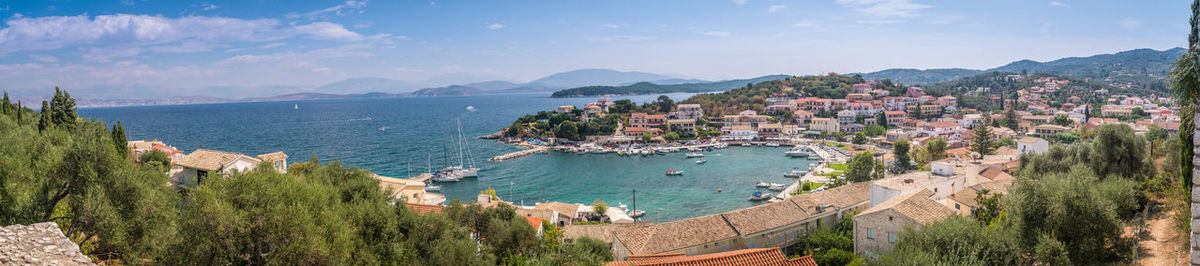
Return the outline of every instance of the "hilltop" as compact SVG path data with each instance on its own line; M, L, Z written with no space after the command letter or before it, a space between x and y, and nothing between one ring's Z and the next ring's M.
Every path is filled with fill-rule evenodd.
M731 89L746 85L748 83L757 83L766 81L784 79L790 77L789 75L770 75L755 78L731 80L715 82L690 83L676 84L658 84L650 82L641 82L630 85L620 86L590 86L573 88L554 92L550 97L580 97L604 95L627 95L650 94L672 93L685 92L707 92L722 91Z
M988 72L999 72L1020 73L1024 70L1029 73L1046 73L1071 76L1077 78L1101 80L1119 84L1150 86L1165 86L1160 82L1172 68L1170 64L1187 51L1181 47L1159 51L1151 49L1137 49L1108 54L1102 54L1084 57L1068 57L1046 62L1041 62L1030 60L1021 60L991 69L979 70L958 68L921 70L915 69L889 69L861 74L864 78L876 80L889 79L901 83L919 85L925 85L938 83Z

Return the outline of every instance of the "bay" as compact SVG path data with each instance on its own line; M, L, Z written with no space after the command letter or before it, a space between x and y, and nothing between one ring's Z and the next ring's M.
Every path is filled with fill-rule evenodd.
M456 132L456 119L460 119L476 164L481 168L480 177L444 185L443 192L447 197L469 202L482 190L493 187L503 199L526 205L545 200L587 204L602 199L612 205L633 203L633 190L637 189L637 207L648 211L645 219L663 222L723 212L760 204L745 200L755 189L752 184L759 181L786 183L794 180L782 177L784 172L795 167L806 169L811 161L784 157L785 148L736 147L708 152L706 164L698 165L680 153L642 157L621 157L614 154L575 154L557 153L539 154L502 162L489 162L486 158L519 150L514 146L473 138L498 131L520 116L565 105L581 106L595 98L548 98L546 94L503 94L462 97L429 97L269 102L101 108L80 108L80 115L110 122L121 121L130 140L160 140L188 152L200 148L237 152L252 155L281 151L289 154L291 164L317 156L324 162L336 160L386 176L403 177L425 172L429 164L440 169L448 159L457 165L457 156L443 156L444 147ZM653 101L657 95L623 97L639 102ZM666 169L684 170L684 176L664 176ZM678 102L692 94L667 94Z

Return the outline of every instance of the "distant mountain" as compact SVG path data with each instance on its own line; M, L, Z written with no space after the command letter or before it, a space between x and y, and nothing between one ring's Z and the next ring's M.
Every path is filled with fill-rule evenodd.
M925 70L911 69L888 69L880 71L862 74L863 78L870 80L892 79L893 82L904 84L930 84L942 82L975 75L983 72L979 70L956 68L950 68L948 69L929 69Z
M713 81L702 80L698 79L681 79L677 78L675 79L669 79L649 81L629 82L617 85L622 86L630 85L641 82L647 82L655 84L664 85L684 84L693 83L708 83Z
M519 87L522 85L515 83L507 81L495 80L497 81L491 81L479 82L466 84L463 86L473 87L489 91L506 90Z
M585 86L595 86L599 85L608 86L646 81L663 80L675 79L675 77L649 73L632 71L627 72L605 69L582 69L558 73L529 82L525 87L569 88Z
M433 88L428 88L415 91L410 95L414 96L465 96L477 94L486 93L486 91L478 88L459 85L452 85L452 86Z
M648 82L639 82L631 85L623 86L592 86L580 87L557 91L550 97L581 97L607 95L627 95L650 94L672 93L685 92L711 92L728 90L744 86L748 83L755 83L772 80L784 79L790 77L790 75L771 75L748 79L743 79L714 82L678 84L661 85Z
M276 101L293 101L312 100L335 99L368 98L389 98L406 96L408 94L402 94L375 92L356 94L342 94L316 93L308 92L306 93L296 93L267 97L262 97L246 98L238 100L240 102L253 102Z
M1087 79L1109 79L1114 82L1141 84L1152 83L1160 83L1171 69L1171 64L1187 51L1182 48L1173 48L1167 50L1159 51L1151 49L1138 49L1109 54L1103 54L1086 57L1071 57L1045 62L1039 62L1031 60L1020 60L995 68L984 70L962 69L930 69L926 70L908 69L891 69L861 74L864 78L876 80L889 79L904 84L925 85L943 82L987 72L1001 72L1020 73L1023 69L1030 73L1049 73Z
M1172 68L1171 64L1187 51L1182 48L1175 48L1162 51L1150 49L1138 49L1120 52L1113 54L1103 54L1086 57L1071 57L1045 62L1026 60L1017 61L988 71L1020 73L1023 69L1030 73L1039 72L1071 76L1078 78L1104 79L1111 77L1115 79L1130 78L1139 78L1160 79L1166 76Z
M313 91L336 93L354 93L377 92L388 92L395 93L412 91L420 87L420 86L411 82L389 79L373 77L364 77L360 78L352 78L331 83L317 87Z

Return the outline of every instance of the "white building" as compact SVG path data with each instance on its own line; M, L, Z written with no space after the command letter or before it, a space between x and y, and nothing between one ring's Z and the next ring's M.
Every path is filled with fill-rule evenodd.
M929 199L940 201L964 188L964 175L945 175L935 174L931 172L911 172L906 174L873 181L870 188L870 206L875 206L893 197L925 189L935 192ZM950 171L954 171L952 166Z
M252 170L264 161L271 163L275 170L283 173L287 172L286 154L279 152L260 155L259 158L252 157L238 153L202 149L198 149L174 164L176 169L171 170L171 180L175 185L183 187L194 187L207 178L213 176L227 176L236 172L244 172Z
M1048 141L1040 138L1032 137L1024 137L1016 141L1017 146L1017 150L1022 154L1028 153L1039 154L1045 153L1048 149L1049 145Z

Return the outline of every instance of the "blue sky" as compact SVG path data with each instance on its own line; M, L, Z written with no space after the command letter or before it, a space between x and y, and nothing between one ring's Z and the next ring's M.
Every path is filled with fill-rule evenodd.
M524 82L557 72L583 68L602 68L659 73L711 80L750 77L778 73L800 75L833 72L867 72L890 68L990 68L1021 59L1048 60L1141 48L1166 49L1185 45L1190 1L933 1L929 0L685 1L224 1L197 2L141 0L85 1L0 1L0 88L18 92L41 92L58 84L79 95L118 98L194 95L241 97L305 90L330 82L357 77L378 77L441 85L497 79Z

